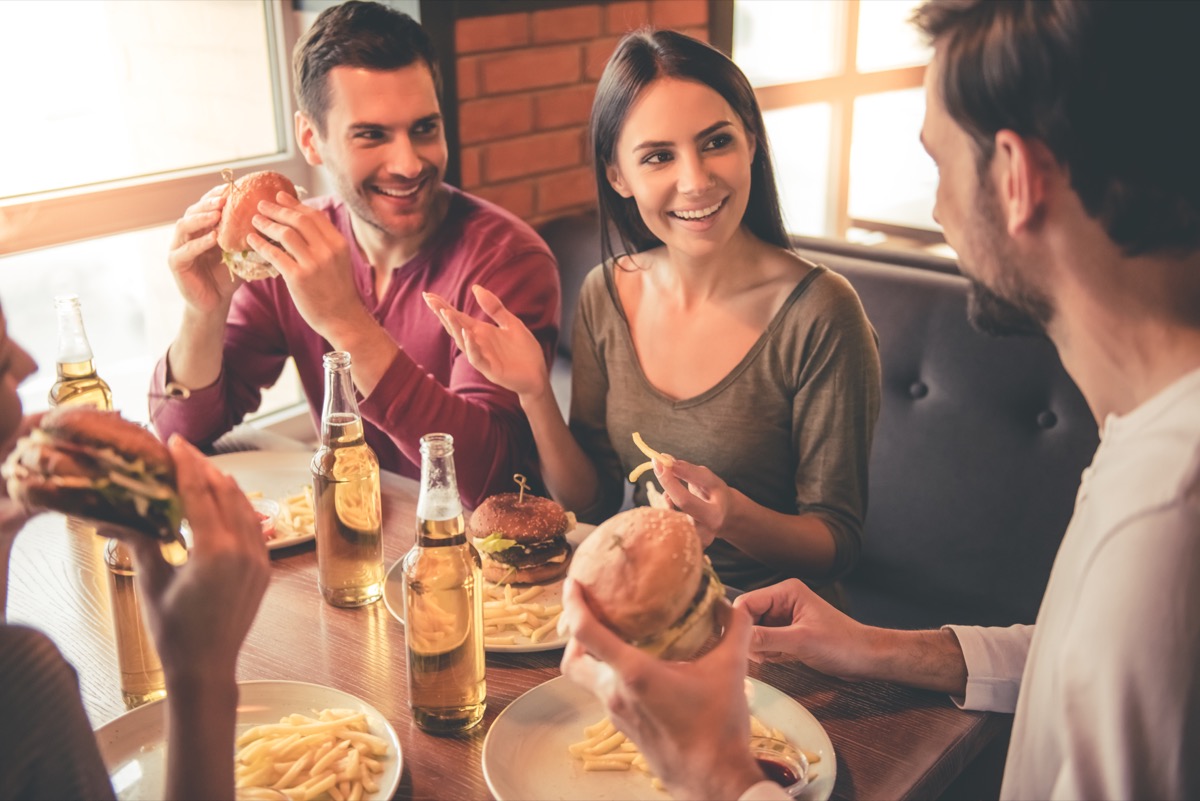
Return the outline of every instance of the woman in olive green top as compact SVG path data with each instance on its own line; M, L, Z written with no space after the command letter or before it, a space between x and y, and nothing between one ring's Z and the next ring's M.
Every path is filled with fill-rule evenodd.
M631 33L620 43L598 86L591 122L601 210L603 261L585 280L575 327L570 426L562 419L531 335L486 288L475 294L497 326L466 317L435 296L427 298L458 344L486 377L518 393L537 440L544 481L556 499L588 521L607 517L622 505L625 474L645 459L630 437L637 430L652 447L677 457L673 464L656 462L655 475L671 504L695 517L717 571L726 583L748 590L792 575L822 586L844 574L857 561L867 498L867 468L872 431L878 414L880 375L875 339L857 296L844 279L793 254L782 222L761 113L747 79L730 60L708 45L673 31ZM607 235L610 218L622 242L618 257ZM646 484L635 487L635 503L647 502Z

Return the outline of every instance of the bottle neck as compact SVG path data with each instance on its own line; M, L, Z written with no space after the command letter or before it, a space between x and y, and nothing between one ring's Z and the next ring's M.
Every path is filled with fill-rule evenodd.
M465 543L465 526L463 520L463 511L458 489L453 454L453 441L448 435L430 434L421 439L422 460L420 489L417 506L419 544L455 544L448 541L452 538Z
M321 443L328 446L346 446L365 443L364 433L357 403L349 365L331 365L326 363L326 387L322 413L321 436Z
M61 365L65 364L69 365L92 364L93 354L84 326L81 309L77 298L56 299L58 327L58 349L57 362Z
M56 367L58 378L68 380L84 378L92 378L97 376L93 358L89 358L84 361L77 362L63 361L61 355Z

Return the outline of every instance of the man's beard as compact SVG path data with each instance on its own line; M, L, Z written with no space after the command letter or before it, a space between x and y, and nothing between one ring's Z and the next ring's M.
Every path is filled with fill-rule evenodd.
M1039 298L1027 295L1014 302L1005 299L975 279L970 279L970 289L968 296L968 318L973 327L985 334L996 337L1015 336L1031 336L1046 337L1046 327L1053 312L1047 302Z
M1013 252L1011 244L1004 234L1004 226L998 203L989 178L981 172L981 183L974 200L977 241L971 250L981 258L992 259L996 281L1003 289L1003 295L969 275L968 318L973 327L983 333L993 336L1036 336L1044 338L1054 310L1050 300L1037 291L1020 277L1017 266L1022 257Z

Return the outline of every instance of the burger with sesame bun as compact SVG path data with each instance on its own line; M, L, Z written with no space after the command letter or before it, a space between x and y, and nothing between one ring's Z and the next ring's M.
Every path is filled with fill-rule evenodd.
M685 660L695 655L720 628L720 608L727 605L723 587L705 554L691 517L679 511L640 506L617 515L597 527L576 550L568 575L586 589L590 607L597 618L629 643L662 659Z
M556 581L564 576L571 558L571 547L565 537L574 526L574 517L551 499L523 493L503 493L491 496L472 512L468 530L481 557L483 578L495 584L544 584Z
M292 181L280 173L271 171L261 171L244 175L236 181L231 181L225 190L227 198L217 230L217 242L223 253L222 259L233 274L247 281L262 279L278 275L278 271L247 244L247 237L251 233L262 235L253 225L252 221L262 200L276 201L277 195L281 191L297 198L297 190Z

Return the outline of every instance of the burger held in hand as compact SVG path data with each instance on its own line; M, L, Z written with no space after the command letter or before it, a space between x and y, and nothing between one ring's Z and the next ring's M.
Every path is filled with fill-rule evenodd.
M177 540L182 514L174 463L166 446L149 431L117 414L85 407L60 407L45 414L36 428L19 440L1 470L10 497L32 511L47 509L133 529L167 542Z
M571 548L565 536L574 526L573 516L552 500L525 493L506 493L490 496L471 513L469 532L481 557L483 579L498 584L543 584L556 581L565 575L571 556Z
M586 589L590 607L597 618L629 643L663 659L686 660L697 654L711 636L720 632L722 606L727 606L723 588L705 554L691 517L681 512L660 508L639 507L621 513L599 525L576 550L568 575Z
M217 230L217 242L223 253L223 261L234 275L248 281L276 276L279 272L248 245L247 236L251 233L262 235L253 225L252 221L262 200L274 202L281 191L297 198L297 191L292 181L282 174L271 171L260 171L245 175L229 185L226 192L227 198Z

